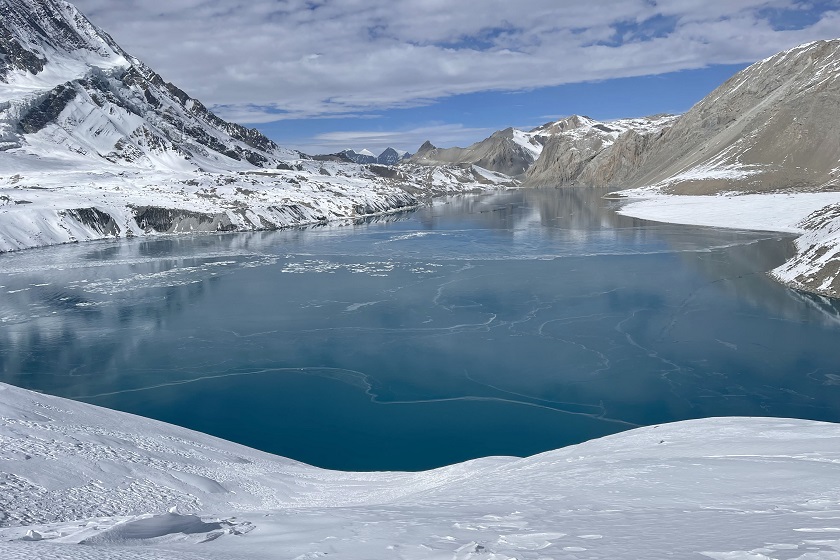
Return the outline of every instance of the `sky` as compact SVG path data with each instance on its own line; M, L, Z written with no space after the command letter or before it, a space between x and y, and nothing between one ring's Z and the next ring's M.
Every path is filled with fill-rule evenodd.
M509 126L527 129L576 113L603 120L668 112L682 113L736 72L763 58L805 42L840 37L840 0L166 0L73 0L77 7L128 51L226 119L256 127L282 145L312 154L366 148L377 154L389 146L414 152L425 139L440 147L465 146Z

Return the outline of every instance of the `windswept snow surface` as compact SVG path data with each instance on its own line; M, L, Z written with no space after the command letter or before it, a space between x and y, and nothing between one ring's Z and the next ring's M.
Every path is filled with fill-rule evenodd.
M115 559L359 558L440 559L634 558L793 559L840 558L840 426L803 420L740 418L716 418L643 428L527 458L488 458L421 473L353 473L326 471L167 424L0 384L0 558Z
M659 193L656 187L619 191L618 196L632 201L620 209L619 213L629 216L663 222L729 228L785 232L801 234L796 241L797 255L769 273L777 280L794 288L832 297L840 297L840 192L813 193L739 194L708 196L668 195Z

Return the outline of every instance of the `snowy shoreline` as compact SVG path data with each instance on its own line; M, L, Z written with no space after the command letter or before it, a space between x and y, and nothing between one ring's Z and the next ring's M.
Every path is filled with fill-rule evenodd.
M635 558L646 557L769 558L784 550L785 558L833 557L840 552L840 530L833 521L840 513L836 498L836 465L840 460L840 425L803 420L767 418L710 418L636 429L527 458L489 457L421 473L327 471L165 423L0 384L0 557L10 560L49 557L57 560L128 559L342 558L493 560L556 558Z
M286 169L258 170L228 173L184 172L156 172L119 168L86 171L73 169L65 171L21 154L4 154L0 161L0 196L0 253L45 246L111 238L124 238L163 234L265 231L346 219L357 219L401 211L416 207L429 199L443 195L494 191L519 185L508 177L473 166L452 166L429 169L406 165L393 172L382 167L307 160L289 162Z
M661 194L647 189L614 192L606 196L626 203L617 211L622 215L660 222L737 229L781 232L799 234L795 242L798 253L791 259L770 272L770 276L789 287L823 296L840 298L840 192L808 193L742 194L725 194L709 196Z

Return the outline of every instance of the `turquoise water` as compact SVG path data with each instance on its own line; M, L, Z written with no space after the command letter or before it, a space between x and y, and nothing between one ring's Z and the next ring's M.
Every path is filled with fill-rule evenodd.
M554 189L448 199L417 211L363 223L273 232L101 242L0 255L0 381L164 420L324 467L344 469L422 469L486 455L528 455L641 425L716 415L769 415L840 421L840 312L834 302L795 292L773 282L764 274L793 252L791 240L783 235L658 224L618 216L596 190Z

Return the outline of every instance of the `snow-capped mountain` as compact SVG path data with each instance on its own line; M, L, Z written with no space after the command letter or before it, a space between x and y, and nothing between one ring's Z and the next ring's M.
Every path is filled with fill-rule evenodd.
M395 165L404 160L409 158L411 154L409 152L402 150L397 150L391 147L389 147L377 156L377 163L381 165Z
M397 150L391 147L389 147L377 156L372 152L366 149L357 152L351 149L347 149L335 155L337 155L359 164L364 164L395 165L409 157L408 152Z
M224 121L208 110L204 105L161 77L141 62L124 51L105 33L88 21L74 6L60 0L1 0L0 5L0 100L0 145L5 149L19 148L26 152L92 165L108 162L133 167L161 170L199 170L212 171L276 166L279 161L297 158L299 154L281 148L257 131Z
M591 186L601 186L622 178L627 173L635 168L634 162L647 144L658 137L677 120L678 116L665 114L647 117L622 119L605 122L600 122L588 117L575 115L534 129L528 135L544 145L539 158L527 171L525 183L532 186L577 184Z
M357 152L352 149L347 149L339 153L339 154L351 161L358 164L366 164L377 163L377 158L373 153L366 149Z

